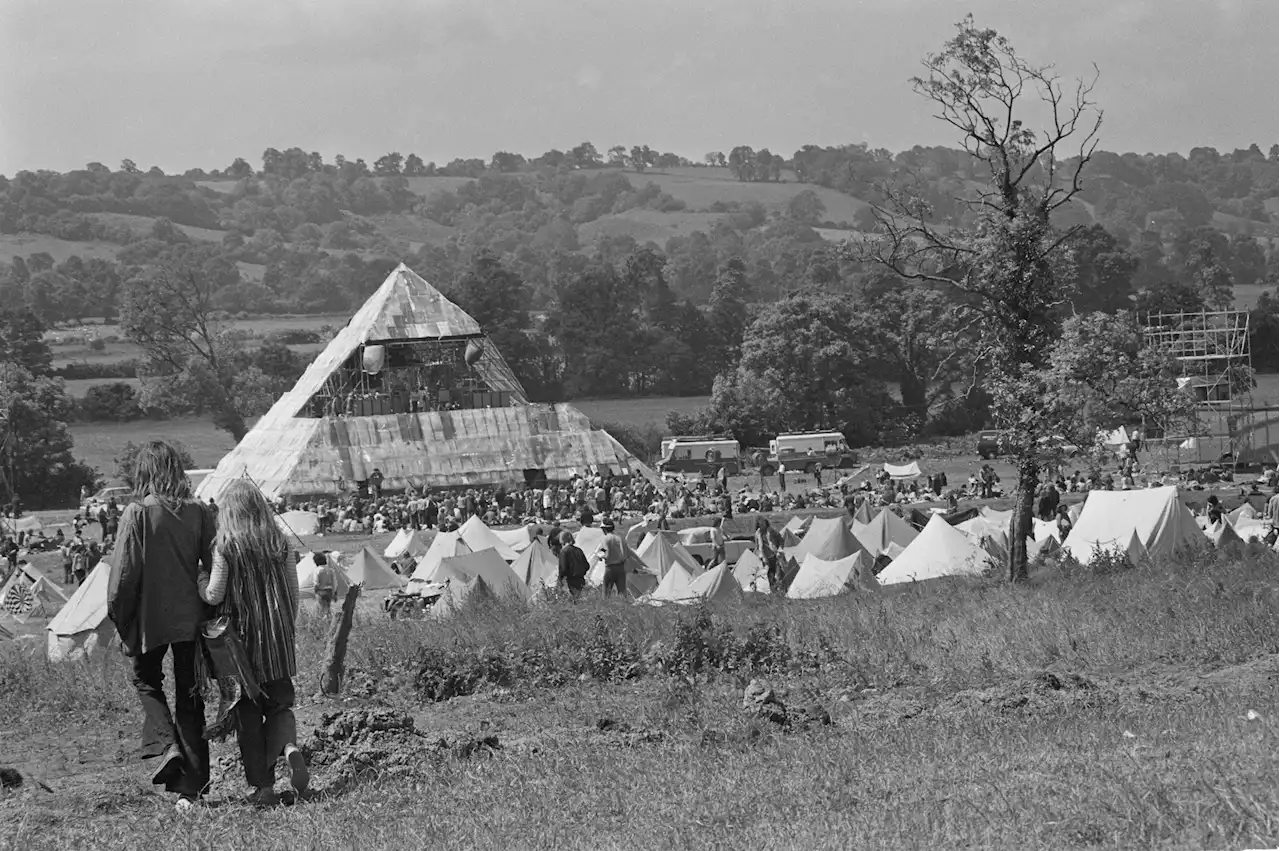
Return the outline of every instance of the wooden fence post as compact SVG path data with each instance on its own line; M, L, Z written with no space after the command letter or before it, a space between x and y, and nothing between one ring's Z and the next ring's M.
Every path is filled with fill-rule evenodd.
M341 690L347 644L352 625L356 601L360 593L360 586L353 585L348 588L342 606L340 616L335 624L327 642L326 651L327 662L321 681L321 692L325 695L337 695Z

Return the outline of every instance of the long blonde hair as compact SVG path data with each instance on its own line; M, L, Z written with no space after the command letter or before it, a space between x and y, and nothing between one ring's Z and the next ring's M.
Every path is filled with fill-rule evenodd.
M220 496L215 547L225 554L236 553L246 567L267 565L288 549L288 539L276 523L275 513L257 486L247 479L233 479Z

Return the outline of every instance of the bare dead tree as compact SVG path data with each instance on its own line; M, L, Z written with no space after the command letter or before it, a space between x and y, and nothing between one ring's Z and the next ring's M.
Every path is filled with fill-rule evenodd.
M1026 546L1041 469L1046 459L1044 391L1037 378L1058 331L1058 309L1065 300L1053 269L1079 228L1057 231L1050 224L1051 213L1072 201L1081 190L1084 170L1094 153L1103 116L1091 98L1099 74L1065 87L1051 66L1030 65L996 30L976 28L971 15L957 25L957 35L923 61L927 74L911 79L913 91L932 102L937 118L959 131L965 151L988 167L990 178L984 186L959 200L975 221L970 227L947 226L936 221L930 205L909 180L883 187L886 202L873 207L877 236L845 245L849 259L881 266L904 279L937 284L969 295L984 319L980 356L986 366L996 424L1008 432L1018 475L1007 568L1011 581L1026 577ZM1043 119L1043 129L1032 130L1026 112Z

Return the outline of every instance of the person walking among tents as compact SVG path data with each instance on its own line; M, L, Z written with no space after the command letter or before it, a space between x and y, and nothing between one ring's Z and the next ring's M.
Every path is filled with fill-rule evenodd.
M756 519L755 540L755 549L761 560L765 564L770 587L774 587L779 577L779 564L778 551L782 543L779 533L771 527L768 518L759 515Z
M322 617L329 618L331 611L331 607L336 594L336 578L333 568L328 562L326 554L319 552L312 555L319 567L315 580L314 591L317 601L318 612Z
M777 472L777 477L779 490L785 493L787 489L786 485L785 468L782 464L779 464Z
M606 596L616 591L619 595L626 594L626 551L622 540L615 532L615 525L611 519L606 519L600 526L605 534L602 546L603 552L602 557L605 564L603 587Z
M276 761L283 755L288 765L291 785L299 794L307 789L310 777L302 754L297 747L297 724L294 716L296 661L295 636L299 599L298 577L287 540L275 522L273 511L257 487L243 478L231 481L223 495L223 508L214 544L212 566L198 578L203 601L216 607L217 617L226 617L246 656L258 695L254 698L242 693L231 709L246 781L254 788L249 801L260 806L277 802L274 787Z
M584 588L589 566L586 556L580 548L575 545L573 535L568 530L562 530L559 535L558 576L559 582L567 588L574 597L580 595Z
M136 461L135 490L140 500L125 508L109 575L107 608L133 669L133 680L143 712L142 757L157 760L151 782L179 795L178 809L191 808L209 784L209 744L204 738L204 705L196 680L197 636L205 607L198 590L198 569L211 566L214 522L207 508L191 498L190 485L178 452L168 443L153 441L142 446ZM171 655L174 680L174 705L172 713L163 688L165 655Z

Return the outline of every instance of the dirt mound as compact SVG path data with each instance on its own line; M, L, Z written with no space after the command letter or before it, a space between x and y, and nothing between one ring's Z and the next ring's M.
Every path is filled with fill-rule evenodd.
M300 747L309 765L322 769L324 773L342 779L370 776L385 777L412 777L421 775L426 765L437 753L436 744L416 730L412 717L396 710L377 708L363 708L325 713L309 739Z
M772 687L765 680L753 679L744 690L742 705L743 712L754 718L769 722L785 729L804 729L811 725L824 726L831 724L831 718L826 709L817 702L785 704Z

